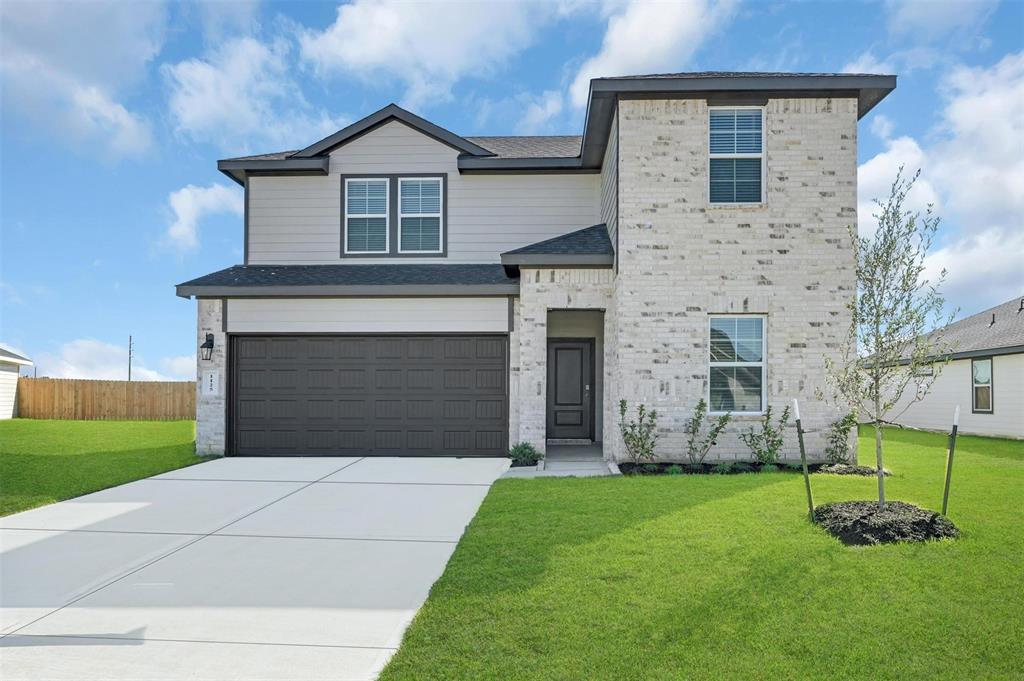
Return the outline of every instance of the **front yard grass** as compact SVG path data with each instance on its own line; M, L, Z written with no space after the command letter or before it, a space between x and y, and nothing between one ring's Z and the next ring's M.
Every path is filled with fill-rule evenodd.
M727 476L671 476L574 479L501 480L495 484L381 679L707 679L1022 679L1024 663L1020 634L1024 629L1024 442L962 436L958 441L949 515L963 533L957 541L847 548L807 521L802 477L783 472ZM886 430L887 498L940 508L946 444L944 435ZM875 497L875 478L815 475L812 479L815 503ZM873 462L873 431L861 430L860 461Z
M0 422L0 516L85 494L196 463L201 459L194 454L194 421L71 421L16 419Z

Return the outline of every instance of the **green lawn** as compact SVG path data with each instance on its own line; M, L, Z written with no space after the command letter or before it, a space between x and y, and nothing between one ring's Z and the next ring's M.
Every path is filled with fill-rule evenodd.
M0 422L0 516L74 497L195 463L201 460L194 453L194 421L70 421L16 419Z
M787 473L711 476L504 480L495 484L381 679L589 679L1024 679L1024 443L962 436L958 443L949 515L964 533L958 541L847 548L807 521L802 477ZM889 498L940 508L945 457L945 436L886 430ZM872 497L875 479L817 475L812 479L816 503ZM873 432L861 435L861 461L873 461Z

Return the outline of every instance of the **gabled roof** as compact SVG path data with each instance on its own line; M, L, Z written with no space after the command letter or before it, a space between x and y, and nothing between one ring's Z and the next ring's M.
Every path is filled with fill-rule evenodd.
M177 285L176 292L180 297L203 296L358 296L419 295L423 296L468 295L515 295L519 292L518 278L508 275L501 264L389 264L373 265L351 264L325 265L237 265Z
M1024 353L1024 294L986 310L952 323L941 329L943 344L949 344L952 359L990 355Z
M392 120L397 120L422 133L467 154L475 156L492 156L492 152L426 120L392 103L376 112L293 154L292 158L308 158L322 155L371 130Z
M599 266L611 266L614 261L614 249L609 236L606 225L602 223L566 234L522 247L501 254L501 261L504 266L582 265Z
M31 366L34 364L30 359L12 351L4 347L0 346L0 363L8 363L20 365Z
M456 162L461 173L534 173L599 172L607 144L612 118L619 99L639 96L727 98L731 101L763 101L769 97L850 97L858 100L858 117L862 117L896 87L896 76L867 74L749 72L704 71L611 77L591 80L583 136L542 136L462 137L392 104L301 150L225 159L218 162L218 168L241 184L249 172L324 174L328 172L330 151L390 121L397 120L461 152Z

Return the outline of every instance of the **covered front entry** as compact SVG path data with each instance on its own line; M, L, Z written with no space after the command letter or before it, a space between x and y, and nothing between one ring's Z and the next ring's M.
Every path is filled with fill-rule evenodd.
M508 337L496 335L232 335L230 355L230 453L245 456L506 456L508 442Z

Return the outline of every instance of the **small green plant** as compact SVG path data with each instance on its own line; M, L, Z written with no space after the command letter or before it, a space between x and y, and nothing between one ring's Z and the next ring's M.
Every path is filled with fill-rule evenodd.
M628 453L634 464L638 465L644 461L652 461L655 457L655 446L658 438L657 427L657 411L653 409L648 412L644 404L638 405L636 420L627 420L627 403L624 399L619 402L620 424L620 430Z
M709 451L717 442L717 438L725 428L730 420L731 414L727 413L717 417L706 427L706 416L708 408L705 400L701 398L694 409L692 416L688 419L684 427L684 432L688 435L687 446L687 456L692 464L702 464Z
M790 417L790 409L788 405L783 411L776 427L772 422L772 407L767 405L761 425L760 433L752 428L748 432L740 434L740 438L749 448L757 461L763 464L776 464L779 460L783 444L783 432Z
M669 475L681 475L684 471L683 467L678 464L673 464L667 468L665 472Z
M712 472L716 474L725 475L731 473L733 469L733 462L720 462L713 467Z
M764 464L759 471L762 473L768 473L777 472L781 469L778 465L772 464Z
M519 442L509 449L508 455L512 460L512 467L531 466L536 465L540 460L544 458L543 454L537 451L533 445L527 442Z
M851 450L849 438L851 431L857 424L857 416L853 413L849 413L831 423L829 427L829 433L825 449L826 459L829 463L838 464L849 464Z

